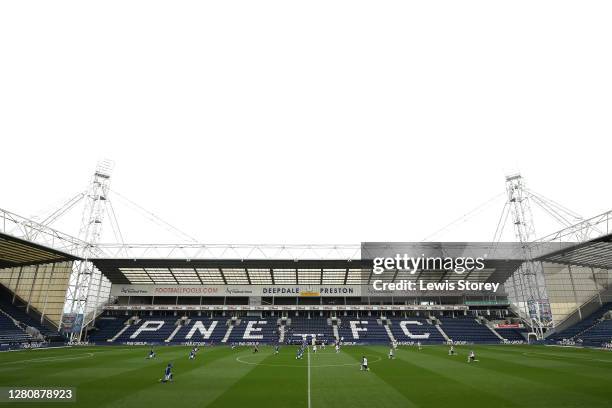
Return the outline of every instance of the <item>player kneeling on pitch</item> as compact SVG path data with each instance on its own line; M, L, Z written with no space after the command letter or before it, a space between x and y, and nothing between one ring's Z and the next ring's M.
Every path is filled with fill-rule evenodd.
M473 362L477 362L480 361L476 359L475 354L473 350L471 350L468 356L468 363Z
M160 378L160 383L173 382L172 365L171 363L168 363L167 367L166 367L164 372L164 376L161 380Z
M364 356L362 356L361 368L359 369L362 371L369 371L368 365L368 361L366 357Z

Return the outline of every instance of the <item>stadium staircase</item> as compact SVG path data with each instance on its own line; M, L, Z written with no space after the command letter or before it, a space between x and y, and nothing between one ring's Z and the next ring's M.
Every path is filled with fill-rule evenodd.
M288 338L289 342L301 342L304 336L309 336L309 342L311 337L315 337L317 341L324 341L331 344L336 340L333 331L333 326L330 326L327 318L319 318L293 317L290 321L290 335Z
M477 319L477 323L483 325L489 329L499 340L503 342L507 341L507 339L500 335L493 326L494 325L485 318L481 316Z
M0 309L0 344L22 343L32 340L32 337L28 334L25 331L14 319Z
M101 316L96 319L95 325L95 329L89 332L88 342L89 341L94 343L99 342L106 342L115 337L120 329L124 327L125 319L124 317L106 316Z
M601 346L605 344L612 344L612 320L608 319L609 320L603 320L598 323L580 335L579 337L583 344L584 345L597 346Z
M134 316L123 323L124 326L113 336L106 341L111 343L123 335L123 333L127 331L132 325L136 324L140 321L138 317Z
M230 337L234 327L234 325L230 320L227 325L227 329L222 339L221 340L222 343L227 343Z
M334 321L336 322L331 322L332 327L332 331L334 338L334 340L336 340L340 339L340 337L338 329L339 320Z
M284 324L280 324L278 325L279 335L279 343L281 343L281 344L285 342L285 326Z
M440 334L443 338L446 343L448 343L452 341L444 331L439 323L434 325L436 329Z
M526 333L525 329L505 328L496 328L495 330L506 340L512 342L521 341L525 341L526 339L525 335L522 333Z
M390 327L389 326L389 321L387 320L383 323L383 327L385 328L385 332L386 331L390 341L393 343L397 342L396 341L396 339L393 334Z

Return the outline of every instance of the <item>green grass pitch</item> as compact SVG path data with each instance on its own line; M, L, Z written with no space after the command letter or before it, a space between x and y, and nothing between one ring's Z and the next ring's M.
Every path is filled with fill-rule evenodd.
M0 406L139 407L150 408L227 407L364 407L373 408L394 407L539 407L612 407L612 353L599 350L533 346L501 346L473 346L479 362L467 364L468 346L457 346L458 356L448 356L446 346L426 346L420 351L408 346L398 348L395 360L388 360L386 346L346 347L337 355L331 347L315 354L311 351L301 360L295 360L296 347L283 346L277 356L271 347L263 347L255 355L250 348L209 347L201 349L194 361L188 360L189 346L158 347L156 360L145 360L149 347L88 347L36 350L0 353L0 387L75 387L77 401L69 403L4 403ZM174 383L163 384L159 382L165 366L170 360L174 365ZM362 355L368 356L370 372L359 371L359 361Z

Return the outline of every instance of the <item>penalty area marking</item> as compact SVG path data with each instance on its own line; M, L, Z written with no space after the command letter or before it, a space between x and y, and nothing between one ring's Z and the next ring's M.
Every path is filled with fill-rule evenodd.
M236 357L236 361L243 364L259 366L284 367L296 367L303 368L303 365L293 364L279 364L259 363L246 361L242 360L240 356ZM314 367L318 368L331 367L354 366L359 366L360 364L358 361L353 363L335 364L308 364L309 367ZM378 359L369 361L372 363L376 363L381 361L383 359L379 356ZM309 361L309 353L307 357Z
M541 353L535 352L523 352L522 354L528 357L528 356L532 355L537 355L546 357L554 359L559 359L567 361L572 359L577 360L593 361L597 361L609 363L612 363L612 360L597 359L580 357L578 356L563 356L552 354Z
M61 356L56 356L42 357L34 359L20 360L2 363L0 363L0 367L7 365L18 364L30 362L46 362L61 361L72 360L90 357L94 356L94 352L90 352L77 355L65 357Z

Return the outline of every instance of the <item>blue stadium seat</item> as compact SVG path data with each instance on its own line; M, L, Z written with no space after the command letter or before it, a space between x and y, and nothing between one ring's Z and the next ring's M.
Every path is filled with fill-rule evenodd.
M486 326L477 322L473 316L462 316L455 318L439 318L442 323L441 327L443 330L451 340L472 343L499 343L500 339Z
M425 318L408 318L396 319L395 318L390 320L390 328L395 338L399 342L420 342L423 344L439 344L445 342L444 338L434 325L429 324Z

